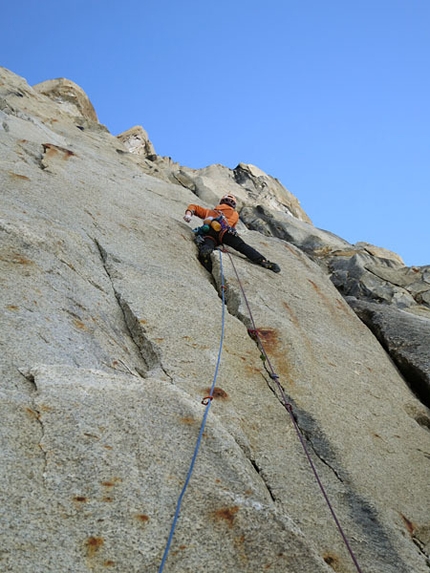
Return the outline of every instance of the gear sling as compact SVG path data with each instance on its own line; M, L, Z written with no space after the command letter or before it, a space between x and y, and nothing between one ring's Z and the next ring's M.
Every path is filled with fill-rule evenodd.
M264 260L263 255L246 243L239 236L236 230L228 225L227 221L222 213L217 217L204 219L204 225L195 230L199 253L198 259L204 267L210 272L212 271L212 260L210 256L214 249L218 246L222 244L229 246L244 255L254 263L259 264Z

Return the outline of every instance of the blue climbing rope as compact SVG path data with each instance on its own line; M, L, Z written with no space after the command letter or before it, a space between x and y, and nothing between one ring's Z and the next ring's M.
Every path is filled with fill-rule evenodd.
M221 334L217 361L211 386L209 395L204 398L202 402L205 406L205 409L194 451L186 478L185 482L181 491L177 502L176 509L168 538L162 560L159 568L158 573L162 573L166 562L174 535L181 508L182 501L191 478L201 443L207 419L212 401L218 375L219 368L221 363L221 358L224 338L225 322L225 288L223 267L221 250L219 252L221 287L222 308L221 329Z

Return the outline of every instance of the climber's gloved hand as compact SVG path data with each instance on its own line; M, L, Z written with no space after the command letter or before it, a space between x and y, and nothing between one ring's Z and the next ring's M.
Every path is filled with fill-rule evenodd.
M185 222L189 223L191 221L192 215L190 211L187 211L184 216L183 218Z

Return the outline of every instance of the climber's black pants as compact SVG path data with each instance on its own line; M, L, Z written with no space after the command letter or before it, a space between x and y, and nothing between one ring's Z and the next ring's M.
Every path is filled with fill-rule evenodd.
M233 231L226 231L222 238L222 244L226 245L241 253L251 260L252 262L257 263L264 259L263 255L246 243ZM203 242L199 246L199 260L209 272L212 270L212 263L210 255L215 248L220 244L219 239L219 234L212 229L210 229Z

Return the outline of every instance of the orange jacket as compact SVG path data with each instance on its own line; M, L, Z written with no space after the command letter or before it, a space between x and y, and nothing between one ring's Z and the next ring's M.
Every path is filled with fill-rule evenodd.
M205 219L211 217L215 218L222 214L226 219L229 226L234 228L239 220L239 215L235 209L228 205L224 204L217 205L214 209L208 209L195 204L191 204L186 208L194 215L204 220Z

